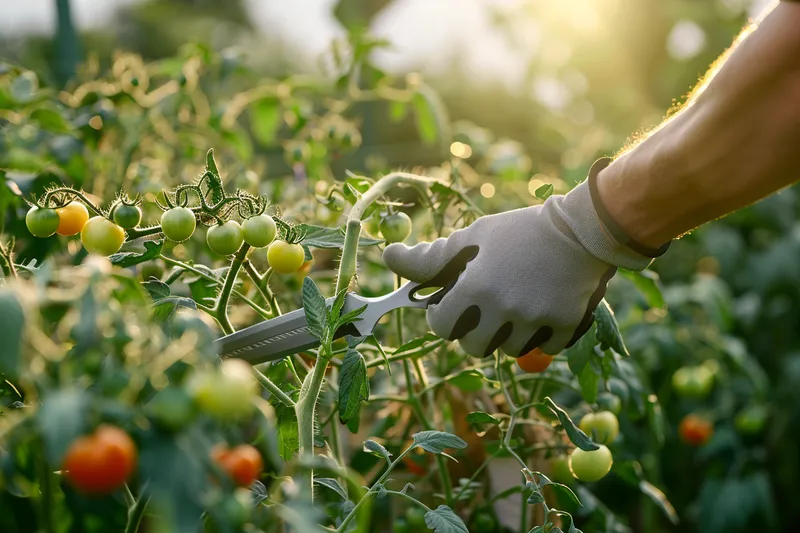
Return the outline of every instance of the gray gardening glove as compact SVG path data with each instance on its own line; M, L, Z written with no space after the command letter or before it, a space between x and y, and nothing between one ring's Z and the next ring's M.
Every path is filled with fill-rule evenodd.
M544 204L480 218L467 228L453 232L449 237L409 247L402 244L391 244L382 255L388 267L404 279L448 289L433 296L435 300L427 309L427 321L432 331L443 339L458 340L465 352L475 356L488 356L501 347L506 354L518 357L537 347L549 354L555 354L577 341L591 326L595 309L605 294L607 284L618 268L642 270L667 249L651 250L626 238L596 199L595 177L610 160L599 160L592 168L588 179L566 195L550 196Z

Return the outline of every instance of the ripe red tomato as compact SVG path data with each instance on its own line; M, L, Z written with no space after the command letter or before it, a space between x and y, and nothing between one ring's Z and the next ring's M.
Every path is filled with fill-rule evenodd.
M549 367L553 360L553 356L548 355L537 348L524 355L516 358L517 365L525 372L534 373L542 372Z
M73 201L63 207L56 209L59 219L59 224L56 233L63 236L70 236L78 234L89 219L89 214L85 205L78 201Z
M247 487L257 480L263 469L263 461L260 454L257 449L250 445L238 445L234 449L229 449L224 446L217 446L212 449L211 456L232 479L237 486Z
M679 433L682 440L688 444L695 446L701 446L707 443L710 439L714 431L713 424L708 420L694 414L690 414L683 418L679 425Z
M63 462L64 475L79 491L89 494L103 494L111 492L122 486L130 477L136 468L137 452L134 440L123 430L113 425L101 425L90 435L79 437L70 445Z
M609 444L616 438L619 432L619 422L615 414L609 411L600 411L595 413L589 413L582 418L579 425L582 430L596 442L600 444Z

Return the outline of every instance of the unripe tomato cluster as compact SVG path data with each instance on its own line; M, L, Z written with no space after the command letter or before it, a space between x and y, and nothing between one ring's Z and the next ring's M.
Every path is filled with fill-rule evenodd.
M376 213L367 218L362 221L362 226L368 235L375 238L382 238L388 243L392 243L403 242L410 236L412 228L412 222L410 218L406 213L400 212L396 212L381 216Z
M114 221L102 216L97 216L90 218L88 210L84 204L78 201L72 201L66 205L55 209L32 206L26 215L26 225L31 234L37 237L44 238L49 237L55 234L66 236L80 235L81 242L89 253L108 256L118 252L125 240L124 228L129 229L138 224L141 219L141 211L138 206L121 203L116 205L112 210Z

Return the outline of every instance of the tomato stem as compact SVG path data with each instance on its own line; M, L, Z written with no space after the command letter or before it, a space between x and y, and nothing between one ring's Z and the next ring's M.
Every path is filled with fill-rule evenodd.
M149 497L142 496L128 509L128 519L125 530L125 533L137 533L149 501Z
M248 244L244 243L235 255L230 267L226 274L222 290L215 306L217 320L225 333L230 334L235 331L228 316L228 306L230 297L233 290L233 286L244 261L250 248Z

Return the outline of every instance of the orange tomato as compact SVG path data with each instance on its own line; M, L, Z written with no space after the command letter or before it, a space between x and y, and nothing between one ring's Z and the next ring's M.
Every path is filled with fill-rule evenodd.
M93 434L80 437L72 442L65 456L63 466L65 476L79 491L89 494L105 494L120 488L130 477L136 468L137 450L134 441L124 430L112 425L100 425Z
M249 487L252 483L258 479L263 469L263 461L260 454L257 449L250 445L239 445L232 449L220 445L214 447L211 452L211 457L232 479L237 486L244 487Z
M707 443L710 439L714 431L713 424L709 421L695 414L690 414L683 418L679 425L679 433L682 440L688 444L695 446L701 446Z
M546 354L537 348L520 357L516 358L517 365L525 372L534 373L542 372L549 367L555 357Z
M63 207L55 210L59 216L59 224L56 233L63 236L71 236L80 233L86 223L89 219L89 214L85 205L78 201L73 201Z

